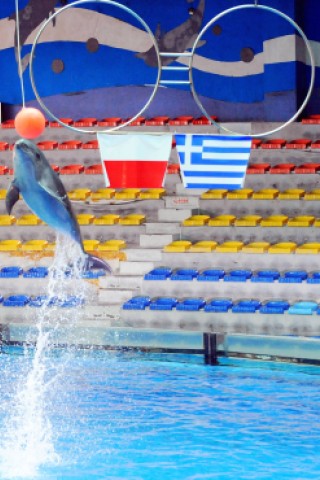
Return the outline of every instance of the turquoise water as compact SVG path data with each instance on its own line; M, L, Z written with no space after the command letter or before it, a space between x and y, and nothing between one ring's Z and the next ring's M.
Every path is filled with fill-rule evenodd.
M320 437L320 367L229 359L221 359L218 367L203 366L203 357L179 355L155 355L90 351L72 352L54 351L47 357L44 378L46 387L39 410L43 409L51 427L52 455L44 464L39 463L33 473L12 475L8 470L0 478L31 478L63 480L71 479L146 480L268 479L286 480L319 479L320 463L319 445ZM32 355L20 349L11 349L0 356L0 381L1 391L0 420L0 443L6 441L8 436L8 412L13 403L17 384L21 389L32 365Z

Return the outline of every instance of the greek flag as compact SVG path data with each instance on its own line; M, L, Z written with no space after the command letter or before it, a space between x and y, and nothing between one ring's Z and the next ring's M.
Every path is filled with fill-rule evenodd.
M251 138L246 137L211 135L183 134L175 134L176 146L180 161L181 173L184 186L188 188L211 189L234 189L241 188L243 185L251 149Z

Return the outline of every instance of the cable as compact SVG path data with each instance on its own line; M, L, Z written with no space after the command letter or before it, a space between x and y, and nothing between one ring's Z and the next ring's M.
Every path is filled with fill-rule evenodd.
M16 20L16 35L17 39L18 61L18 71L19 75L20 83L22 98L22 106L24 109L25 105L25 95L23 78L22 65L21 54L20 35L20 31L19 10L19 6L18 4L19 0L15 0Z

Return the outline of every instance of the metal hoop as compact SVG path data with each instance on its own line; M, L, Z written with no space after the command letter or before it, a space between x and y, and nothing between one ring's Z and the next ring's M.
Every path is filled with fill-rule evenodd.
M282 12L271 7L270 7L256 3L254 4L244 4L227 9L217 15L208 22L200 32L194 43L189 62L189 74L190 86L193 97L198 106L204 115L210 122L210 123L215 125L219 128L233 135L240 135L246 137L263 137L277 132L289 125L298 117L305 107L309 100L313 89L315 78L315 61L311 46L306 36L299 26L288 16ZM192 72L193 60L195 51L201 38L211 25L224 16L232 12L249 8L257 9L258 8L271 12L285 19L298 31L305 43L310 58L311 72L310 84L305 98L299 109L297 111L292 117L280 126L268 131L256 134L245 134L236 132L223 126L212 119L202 104L194 87Z
M111 0L78 0L65 6L58 10L44 22L37 33L32 46L30 57L30 70L29 70L31 85L37 100L45 112L62 126L77 132L89 134L95 134L99 131L100 132L109 133L120 129L128 125L138 118L149 106L153 99L157 91L159 85L161 74L161 62L159 49L155 37L147 24L138 14L126 6ZM117 126L104 130L97 130L83 129L68 125L54 115L43 102L37 90L34 78L33 69L33 63L35 54L35 50L41 35L49 23L50 23L58 16L66 10L72 7L92 2L96 2L114 6L130 14L141 23L151 38L156 53L158 68L157 78L151 94L149 98L140 111L129 120Z

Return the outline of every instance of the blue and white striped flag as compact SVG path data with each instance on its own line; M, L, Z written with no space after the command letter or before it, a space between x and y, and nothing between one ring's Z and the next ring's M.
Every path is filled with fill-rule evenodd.
M217 188L233 189L242 188L251 150L251 137L246 137L211 135L183 134L175 134L176 146L180 160L181 173L184 186L188 188L211 189Z

